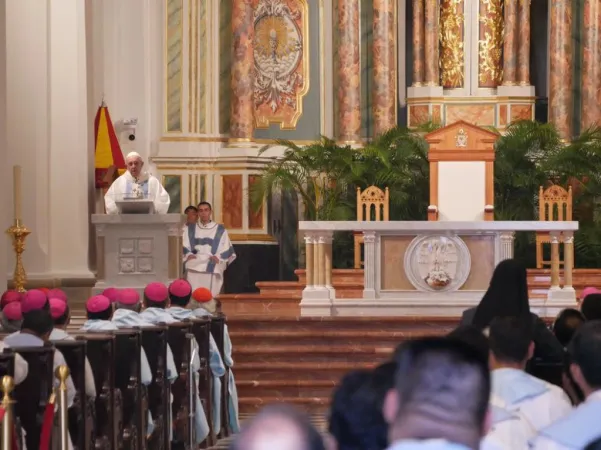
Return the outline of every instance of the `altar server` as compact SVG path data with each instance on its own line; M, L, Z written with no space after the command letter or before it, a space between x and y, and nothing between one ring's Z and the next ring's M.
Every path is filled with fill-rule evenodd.
M191 317L192 311L184 307L189 303L192 293L190 284L185 280L179 279L172 282L168 288L170 307L166 308L166 311L178 320L182 321ZM195 416L195 432L196 444L200 444L208 436L210 429L198 392L199 376L198 372L200 368L199 347L195 337L192 341L194 356L192 363L192 369L196 385L195 407L196 411ZM211 335L211 342L214 342Z
M536 450L562 450L583 449L589 444L601 437L601 429L599 425L601 416L601 321L591 321L584 324L576 333L569 346L569 351L572 362L570 371L574 380L585 394L586 400L567 415L541 430L539 434L533 441L531 447Z
M212 208L208 202L201 202L198 206L199 222L195 224L189 224L184 228L183 239L183 260L188 279L193 289L200 287L208 288L215 297L220 293L223 282L224 273L228 266L235 260L236 256L234 249L230 241L227 231L223 225L211 221Z
M30 290L23 297L21 304L23 319L22 330L9 335L3 340L6 347L16 348L23 347L43 347L47 341L53 328L53 322L50 313L50 307L46 294L39 290ZM71 376L66 379L67 389L67 396L68 406L72 407L76 392ZM55 370L62 365L67 365L63 355L59 350L55 350L54 353L53 365ZM58 389L59 380L55 378L54 384Z
M127 155L126 160L127 171L116 180L110 187L104 197L105 203L105 207L107 214L118 214L119 211L116 202L125 198L142 198L152 200L154 203L155 212L159 214L165 214L168 212L170 201L169 195L157 178L143 171L144 162L141 156L137 152L132 152Z
M86 303L87 321L82 325L81 330L84 331L116 331L118 328L110 321L113 313L113 308L110 300L106 297L102 295L97 295L90 298Z
M224 324L224 357L225 363L229 369L228 384L229 400L228 409L230 422L229 426L234 433L239 430L238 397L236 384L232 368L234 364L232 356L232 345L227 324ZM204 288L198 288L194 290L192 297L194 301L190 304L195 317L211 316L217 312L217 303L208 289ZM212 353L211 361L215 360L215 367L219 368L222 363L220 357L218 361L216 355L214 360ZM211 344L217 346L211 335ZM215 354L218 355L218 350Z
M536 432L569 413L572 409L571 401L561 388L529 375L524 371L526 364L533 354L534 350L532 339L533 325L516 317L494 318L490 326L489 335L491 378L492 383L491 392L491 404L512 412L519 412L531 425Z
M66 302L59 298L49 298L50 313L54 323L54 327L49 338L50 341L58 341L65 340L72 341L75 339L66 332L67 327L70 321L70 310ZM86 395L93 398L96 398L96 391L93 373L87 357L85 358L85 387Z

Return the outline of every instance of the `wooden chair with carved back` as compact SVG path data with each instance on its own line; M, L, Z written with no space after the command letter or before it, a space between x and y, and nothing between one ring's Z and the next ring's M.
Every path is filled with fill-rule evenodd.
M389 221L389 191L388 186L383 190L375 186L370 186L363 191L357 186L357 221ZM361 247L364 242L364 237L362 232L354 232L354 269L360 269L363 264L361 256Z
M555 184L545 189L541 186L539 190L539 221L572 221L572 187L570 186L567 190L560 186ZM551 260L544 260L544 245L551 243L551 237L549 233L541 232L536 232L536 264L538 269L551 265ZM559 235L559 243L563 242L563 236ZM563 260L560 258L560 265L563 265Z

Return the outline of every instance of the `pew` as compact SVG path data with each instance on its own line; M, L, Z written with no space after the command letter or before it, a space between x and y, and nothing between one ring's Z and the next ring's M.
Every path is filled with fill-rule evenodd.
M148 387L148 407L151 412L154 423L154 430L148 441L148 448L152 450L169 450L170 446L169 412L171 397L171 391L167 373L166 361L167 355L167 327L163 325L150 327L140 328L142 336L142 345L146 353L151 371L153 376L153 381Z
M0 379L5 376L9 376L14 378L15 356L14 350L10 348L5 348L3 352L0 355Z
M93 400L86 395L85 363L87 352L87 341L81 340L65 340L53 341L54 346L62 353L69 369L76 390L76 394L73 405L69 410L68 414L69 422L69 431L74 448L74 450L87 450L91 448L93 442L94 426L95 418Z
M221 395L221 430L214 430L218 438L226 437L230 435L229 424L229 369L225 363L224 336L225 316L221 313L211 316L211 332L219 350L220 355L225 364L225 373L222 378Z

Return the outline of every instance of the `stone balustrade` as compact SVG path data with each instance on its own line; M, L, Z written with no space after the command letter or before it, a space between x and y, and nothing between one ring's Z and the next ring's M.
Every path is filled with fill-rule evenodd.
M550 287L544 299L531 299L531 305L544 315L554 314L559 310L576 304L576 294L571 282L574 263L574 232L578 230L578 222L572 221L555 222L533 221L446 222L410 221L366 222L302 221L298 225L305 238L307 284L303 291L300 315L307 316L351 315L409 315L424 314L444 316L456 315L466 308L477 304L486 290L492 271L499 262L513 257L515 232L543 232L550 235L551 256ZM362 231L364 236L364 289L362 299L337 299L332 282L332 246L333 234L338 231ZM427 285L433 265L444 266L441 272L453 272L443 287ZM564 247L564 269L563 286L560 282L560 242ZM432 246L439 248L443 255L436 260Z

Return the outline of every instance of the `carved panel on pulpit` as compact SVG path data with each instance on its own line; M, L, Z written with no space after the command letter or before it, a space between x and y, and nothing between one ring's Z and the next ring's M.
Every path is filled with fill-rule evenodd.
M408 278L415 288L421 291L448 291L459 290L469 277L471 265L471 257L468 247L462 239L454 235L427 235L425 236L417 236L410 244L405 255L404 266Z
M280 123L280 129L294 129L303 111L303 97L307 94L309 87L308 19L308 5L306 0L258 0L254 14L255 41L254 46L255 74L254 95L256 128L268 128L270 123Z

